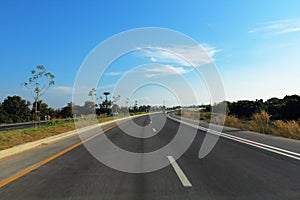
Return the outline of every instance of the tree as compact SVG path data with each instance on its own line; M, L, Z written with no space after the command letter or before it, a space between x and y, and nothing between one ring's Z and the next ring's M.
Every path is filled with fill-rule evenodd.
M241 100L243 101L239 101L231 103L226 103L228 104L229 112L230 115L234 115L240 118L250 118L253 114L262 110L263 101L261 100L252 101L246 100Z
M282 117L283 118L289 120L296 120L300 118L300 96L296 95L292 95L290 96L286 96L283 98L284 106L281 111Z
M72 118L73 116L72 107L73 109L74 104L71 102L70 102L66 105L68 106L63 107L59 113L60 117L65 118Z
M105 99L104 103L105 107L105 111L108 115L109 113L108 106L111 105L111 100L109 103L107 96L110 95L110 92L104 92L103 95L105 95Z
M49 117L54 118L56 114L56 113L53 108L49 108L47 104L41 100L37 101L37 106L35 101L33 104L32 111L34 114L35 112L35 110L36 106L39 114L38 117L39 122L42 118L43 121L46 117L51 116Z
M119 95L115 96L113 96L112 107L112 111L115 112L119 112L117 111L121 109L120 108L117 103L120 99L122 97Z
M282 114L282 110L284 106L284 103L282 99L276 98L271 98L266 101L267 106L267 110L270 115L271 115L273 120L277 120L282 119L281 112Z
M98 107L98 105L101 106L103 97L101 96L100 96L96 98L97 102L101 102L97 105Z
M83 107L81 109L81 114L87 115L92 114L94 114L96 112L95 109L95 103L92 101L85 101Z
M30 91L35 103L34 112L35 116L34 121L35 122L34 124L35 128L37 124L38 112L37 103L35 102L38 102L40 98L51 85L54 85L54 80L55 76L51 73L46 71L46 69L44 66L38 65L36 68L36 70L32 70L31 72L31 76L29 77L28 82L24 82L24 86Z
M3 102L0 106L0 123L13 123L30 121L31 117L30 108L29 109L30 103L30 102L25 100L18 96L8 96Z
M138 101L136 99L135 102L133 109L134 113L138 112Z
M106 107L107 109L107 104L108 100L107 96L110 95L110 92L105 92L103 93L105 96Z
M88 96L90 96L92 99L93 102L96 96L96 90L97 89L93 88L89 91Z

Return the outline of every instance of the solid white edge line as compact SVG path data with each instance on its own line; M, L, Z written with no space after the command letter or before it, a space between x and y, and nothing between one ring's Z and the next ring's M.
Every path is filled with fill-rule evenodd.
M240 138L236 136L232 136L228 134L224 133L222 133L222 135L226 136L224 135L234 138L243 139L243 140L256 143L258 145L268 148L283 152L297 156L299 156L300 158L300 154L298 153L287 150L272 146L257 142L246 139Z
M181 182L184 187L192 187L192 185L181 169L175 160L172 156L167 156L167 157L176 173Z
M245 141L241 141L239 140L226 135L221 135L224 137L238 142L246 144L252 146L266 150L272 152L285 156L296 159L296 160L300 160L300 158L296 156L295 156L285 153L272 149L267 148L263 146L257 146L256 144L252 144Z
M259 148L275 153L292 158L298 160L300 160L300 154L295 152L290 151L276 147L260 143L246 139L220 132L209 129L193 124L176 119L170 116L167 116L171 119L184 124L192 127L198 129L208 132L212 134L218 135L222 137L236 141L242 143L253 146ZM255 143L256 144L251 144L251 143ZM243 140L245 141L240 141Z

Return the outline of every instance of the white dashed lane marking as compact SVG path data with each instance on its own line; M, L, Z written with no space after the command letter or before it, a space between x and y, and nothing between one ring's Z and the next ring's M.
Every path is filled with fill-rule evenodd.
M172 156L167 156L167 157L169 160L172 166L180 180L184 187L192 187L192 185L188 179L185 175L184 173L179 166L175 160Z

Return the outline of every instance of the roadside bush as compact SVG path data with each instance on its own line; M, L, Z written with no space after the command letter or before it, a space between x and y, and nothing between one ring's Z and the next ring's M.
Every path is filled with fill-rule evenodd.
M199 111L187 110L182 110L181 115L182 113L182 117L183 117L195 120L199 120L200 116L200 112Z
M293 120L294 121L291 121L285 122L281 120L277 120L273 122L274 130L274 131L276 135L280 135L286 137L296 139L300 139L300 127L299 123Z
M47 125L51 126L60 125L61 125L65 122L61 119L53 118L49 121L48 121Z
M211 112L200 112L200 120L202 120L208 122L210 121L211 116Z
M270 116L267 112L263 110L263 111L259 112L261 113L256 113L252 115L252 116L254 123L260 127L262 133L265 133L266 128L269 127Z
M228 126L232 127L241 128L241 123L239 119L234 115L228 115L226 118L226 120L225 125Z
M175 114L175 115L180 116L181 116L181 111L177 111Z
M224 125L225 119L226 119L226 115L222 114L212 114L211 119L211 123L213 123L219 125Z
M222 120L226 117L225 126L227 126L250 131L258 132L266 134L274 135L288 138L300 140L300 119L297 121L294 120L290 121L286 121L278 120L271 122L270 119L271 116L265 111L258 112L252 115L252 120L248 120L240 119L234 115L230 115L226 116L221 114L212 114L212 116L210 112L200 112L200 116L199 116L199 112L190 110L185 110L181 112L183 117L193 119L198 115L200 118L200 119L208 123L211 122L215 124L221 124ZM212 119L210 122L210 117Z

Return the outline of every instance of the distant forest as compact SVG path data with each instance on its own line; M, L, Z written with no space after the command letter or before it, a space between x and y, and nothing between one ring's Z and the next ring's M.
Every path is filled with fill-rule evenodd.
M254 113L264 110L270 115L272 120L296 120L300 119L300 96L296 95L290 95L283 98L273 98L263 101L262 99L253 101L248 100L244 100L233 102L226 101L227 110L227 115L233 115L239 118L250 119ZM33 119L34 105L30 108L31 104L29 101L25 100L18 96L8 96L4 101L0 103L0 123L11 123L31 121ZM84 106L79 106L69 103L64 107L56 110L50 107L45 103L41 101L38 101L39 115L41 116L41 120L44 120L45 116L49 116L52 118L68 118L73 117L72 108L75 108L75 113L79 112L80 113L87 114L95 112L95 104L89 101L85 102ZM155 108L148 106L141 105L139 106L136 105L130 108L130 112L146 112L150 110L156 110ZM121 112L129 108L119 107L110 103L111 109ZM204 111L210 112L212 106L208 105L201 106ZM100 111L103 106L100 105L96 111Z
M291 96L286 96L282 99L278 98L273 98L263 101L262 99L253 101L247 100L241 100L236 102L232 102L226 101L227 111L227 115L233 115L239 118L250 119L254 113L257 113L261 111L265 111L271 116L271 120L296 120L300 119L300 96L296 95L289 95ZM211 112L211 106L209 105L207 106L202 106L206 112Z
M161 107L145 105L139 105L135 102L134 106L128 107L121 107L113 101L109 100L108 101L104 100L101 104L96 104L92 101L85 101L83 105L76 105L71 102L64 107L59 109L54 109L50 107L46 103L41 100L37 102L38 113L40 120L50 119L57 118L72 118L75 113L76 117L85 116L93 114L108 116L114 111L114 113L136 113L143 112L156 111L161 109ZM7 123L11 123L28 122L33 120L35 109L35 101L32 105L28 100L23 99L19 96L8 96L4 101L0 103L0 124Z

